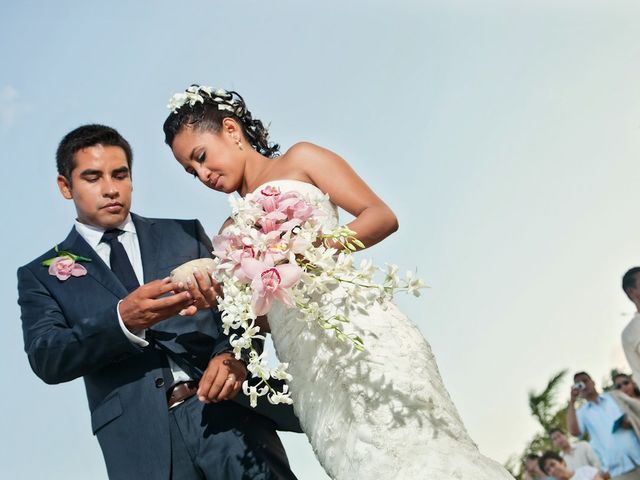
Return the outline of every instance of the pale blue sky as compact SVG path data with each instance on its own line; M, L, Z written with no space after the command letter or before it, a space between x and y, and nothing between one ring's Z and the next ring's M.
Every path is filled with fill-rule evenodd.
M226 198L202 187L182 172L161 140L168 96L194 82L239 90L256 116L271 124L271 136L285 148L302 139L318 143L342 154L398 214L401 230L366 254L379 263L390 262L417 271L432 287L421 299L398 299L432 344L446 384L480 450L500 461L520 451L537 426L528 414L526 395L561 368L584 369L601 379L612 366L625 367L618 336L633 309L619 289L620 276L628 266L640 264L640 229L635 189L640 179L640 6L634 1L373 1L341 1L131 2L4 2L0 4L0 131L5 181L2 191L6 232L2 242L1 298L6 309L0 371L6 394L2 395L0 459L5 477L63 479L107 478L97 443L92 436L82 381L47 387L31 373L23 351L14 270L64 238L72 224L74 208L60 197L55 185L54 151L61 136L82 123L99 122L115 126L134 145L134 211L147 216L199 218L212 233L227 215ZM294 471L304 480L324 479L304 436L286 435L285 442Z

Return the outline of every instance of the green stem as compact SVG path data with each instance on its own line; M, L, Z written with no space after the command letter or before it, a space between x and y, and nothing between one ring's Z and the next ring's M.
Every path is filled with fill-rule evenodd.
M339 326L331 323L332 320L340 321L348 323L348 319L342 320L341 321L337 315L326 319L316 318L316 322L322 329L335 331L337 336L340 340L346 339L350 341L357 350L364 351L364 342L359 336L345 333ZM297 302L296 305L300 311L304 311L305 305Z

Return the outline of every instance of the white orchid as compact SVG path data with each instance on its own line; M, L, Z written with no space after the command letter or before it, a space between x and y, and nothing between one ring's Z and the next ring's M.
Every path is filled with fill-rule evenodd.
M426 284L420 279L414 276L413 272L408 271L406 275L407 291L408 294L412 294L417 297L421 295L420 289L426 288Z
M254 376L258 377L263 380L268 380L270 377L270 369L267 365L265 360L265 354L264 350L260 355L254 350L252 350L249 355L249 363L247 368Z
M288 363L280 363L277 367L271 370L270 374L271 378L282 380L291 381L292 377L287 371Z
M275 405L276 404L284 403L285 404L292 404L293 402L288 391L288 385L285 384L283 387L282 392L277 393L268 397L269 402Z
M179 108L186 102L187 98L187 94L183 92L184 93L177 93L172 96L167 106L173 113L176 113Z
M235 113L234 108L233 106L225 103L218 103L217 108L218 106L218 110L223 110L228 111L232 113Z
M233 349L233 351L237 359L241 358L242 350L250 349L252 345L252 341L251 337L248 337L244 335L240 336L236 335L237 334L232 334L229 340L229 342Z
M190 85L185 91L174 94L171 98L167 106L173 113L177 113L178 110L187 103L192 107L197 103L204 103L204 96L205 94L216 102L220 110L227 110L234 111L234 107L228 103L227 97L231 98L226 90L220 89L215 90L210 86L206 86Z
M270 389L266 386L259 389L255 386L249 386L248 381L244 381L242 386L244 394L248 396L250 400L250 406L254 409L257 405L257 399L259 396L263 396L267 394Z
M204 103L204 98L199 94L197 89L194 91L189 91L194 87L189 87L186 92L178 93L174 94L170 100L167 106L173 113L177 113L178 109L187 103L191 106L193 106L198 102Z

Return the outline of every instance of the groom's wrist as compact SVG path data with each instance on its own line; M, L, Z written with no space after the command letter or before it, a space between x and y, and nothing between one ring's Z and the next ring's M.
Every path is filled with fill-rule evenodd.
M218 355L227 353L232 355L238 360L243 362L245 366L245 368L248 366L249 362L249 353L244 350L242 350L239 357L236 356L234 351L232 351L234 350L230 348L221 351L214 355L214 357Z
M139 330L134 332L130 331L124 322L120 313L120 306L123 300L120 300L116 307L117 317L121 328L123 332L127 339L133 343L142 347L145 347L149 345L149 343L145 338L145 334L146 330Z

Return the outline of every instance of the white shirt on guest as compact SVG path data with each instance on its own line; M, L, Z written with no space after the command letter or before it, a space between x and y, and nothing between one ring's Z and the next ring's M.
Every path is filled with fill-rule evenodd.
M575 470L574 475L569 480L593 480L599 471L597 468L590 466L582 466Z
M600 461L595 452L589 443L585 441L578 441L571 444L571 450L568 454L561 450L560 455L565 462L569 470L575 470L585 465L594 467L598 469L601 468Z
M640 313L636 312L636 313L627 326L623 329L622 336L622 346L629 365L632 371L632 376L636 383L640 382Z
M122 243L131 263L137 278L140 285L144 285L144 275L139 243L135 226L129 213L123 224L117 227L124 232L117 239ZM109 244L105 242L101 242L105 229L90 225L84 224L76 220L75 225L75 229L94 250L110 269L110 255L111 249ZM145 334L144 330L135 334L129 331L124 324L119 311L120 301L116 309L119 322L125 336L133 343L143 347L149 344L145 338ZM170 368L174 378L174 384L180 382L187 381L191 379L172 359L168 357Z

